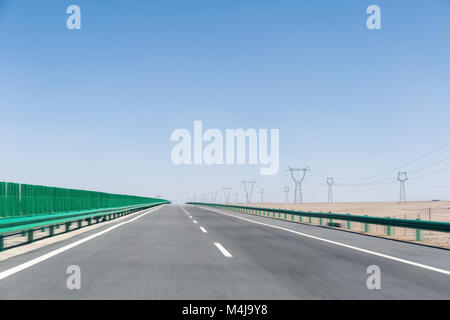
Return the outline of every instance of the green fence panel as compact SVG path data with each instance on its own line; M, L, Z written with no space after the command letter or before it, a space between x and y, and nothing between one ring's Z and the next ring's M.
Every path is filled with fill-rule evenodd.
M23 184L8 182L0 182L0 217L6 217L23 216L67 212L81 210L97 209L153 203L161 200L159 199L127 195L113 194L108 193L46 186Z

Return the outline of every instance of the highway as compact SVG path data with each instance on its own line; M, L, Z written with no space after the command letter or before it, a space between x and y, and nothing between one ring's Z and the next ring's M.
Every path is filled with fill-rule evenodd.
M16 257L0 262L0 299L450 299L450 251L405 243L316 226L312 226L222 210L204 208L188 205L166 205L141 212L114 224L110 224ZM78 265L81 271L81 289L69 290L66 286L66 268L71 265ZM369 275L366 271L370 265L379 266L381 273L381 289L368 289L366 282Z

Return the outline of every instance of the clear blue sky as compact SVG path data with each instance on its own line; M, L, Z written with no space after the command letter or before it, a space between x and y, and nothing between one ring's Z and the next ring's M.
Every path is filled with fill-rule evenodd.
M304 185L304 201L326 201L326 187L317 184L327 176L334 176L337 182L346 183L390 169L450 142L450 1L379 1L220 0L138 1L48 0L44 1L0 0L0 180L154 196L183 200L195 193L202 193L229 185L242 195L241 179L256 179L261 187L268 188L267 201L283 199L282 186L289 181L282 171L288 166L301 167L310 166L312 174ZM193 120L203 120L205 128L280 128L280 176L259 177L259 166L174 166L170 160L171 132L179 127L192 130ZM407 195L408 200L450 199L450 170L408 182ZM364 187L335 187L336 201L398 200L398 186L395 182L390 184ZM366 27L366 9L371 3L381 6L382 30L369 31ZM82 30L66 29L66 8L71 4L80 5L82 12ZM449 147L403 169L413 170L450 156ZM416 173L422 174L450 166L449 160ZM366 182L394 177L394 171Z

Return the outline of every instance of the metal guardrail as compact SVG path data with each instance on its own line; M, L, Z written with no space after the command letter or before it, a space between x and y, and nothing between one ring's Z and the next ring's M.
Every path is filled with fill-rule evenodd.
M421 241L420 230L425 230L443 232L450 232L450 223L445 222L416 220L376 217L345 214L319 212L299 211L280 209L233 205L195 202L187 202L187 204L210 206L213 207L228 209L245 213L252 213L262 215L273 213L272 217L275 217L275 213L296 216L314 218L319 218L322 225L322 219L329 219L332 227L333 225L333 219L347 221L347 228L350 229L350 222L358 222L363 223L367 226L365 228L367 233L369 224L383 225L388 227L388 235L390 235L390 227L398 227L416 229L417 233L416 239Z
M76 229L82 228L83 221L87 222L88 226L92 224L94 219L96 223L112 220L138 211L157 206L170 203L170 201L164 200L163 201L129 206L114 208L109 208L59 213L55 213L44 215L39 215L31 216L6 218L0 219L0 252L5 250L4 241L6 237L12 236L20 234L29 236L26 243L34 243L34 232L39 230L44 231L48 227L49 233L48 237L53 236L55 228L58 229L60 225L65 225L65 232L69 232L73 222L77 223Z

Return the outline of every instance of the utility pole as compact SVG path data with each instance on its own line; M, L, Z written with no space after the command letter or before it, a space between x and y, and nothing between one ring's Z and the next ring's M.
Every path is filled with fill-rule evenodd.
M264 203L264 192L265 192L264 188L262 188L260 189L261 197L261 203Z
M332 177L328 177L326 181L328 185L328 202L331 203L333 202L333 198L332 187L334 183L334 178Z
M249 181L243 180L242 182L244 186L246 198L247 203L250 203L251 201L254 184L257 182L255 180ZM249 190L247 187L247 185L249 185L251 186Z
M290 189L289 186L285 186L284 188L285 196L285 203L289 203L289 196L288 194Z
M406 202L405 187L405 183L408 179L407 174L406 172L398 172L397 177L397 179L400 183L400 194L399 201L400 203L404 203Z
M293 168L289 167L288 170L291 174L291 176L295 184L294 195L294 203L303 203L302 191L301 186L304 179L306 175L306 172L311 170L308 167L304 168ZM302 172L302 174L299 173Z
M223 187L222 190L223 188L224 195L224 199L225 203L229 203L231 191L233 189L230 187Z
M211 192L212 194L212 202L215 203L216 203L217 199L218 192L217 191L213 191Z

